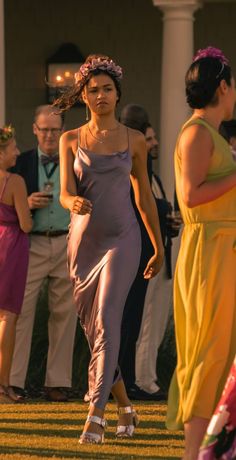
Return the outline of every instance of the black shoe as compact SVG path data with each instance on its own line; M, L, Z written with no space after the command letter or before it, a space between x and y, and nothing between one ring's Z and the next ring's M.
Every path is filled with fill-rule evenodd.
M24 389L16 386L12 386L11 384L10 388L12 388L15 394L21 398L24 399L29 399L29 395L27 391Z
M61 388L55 387L46 387L45 390L45 399L52 402L67 402L68 400L68 398Z
M145 391L140 388L135 384L127 390L127 393L129 398L134 400L153 401L166 401L167 399L167 394L165 393L160 389L156 392L153 393L149 393Z

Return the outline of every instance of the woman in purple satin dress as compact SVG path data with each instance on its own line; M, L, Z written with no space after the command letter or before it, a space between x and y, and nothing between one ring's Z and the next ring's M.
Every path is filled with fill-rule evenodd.
M88 57L75 76L76 83L71 91L54 103L62 110L68 108L79 100L83 100L92 117L83 127L63 133L60 144L61 180L61 204L72 212L68 243L68 253L70 274L74 287L74 294L80 320L90 346L91 358L89 369L89 387L88 396L90 400L89 414L79 443L103 443L105 421L103 417L106 404L111 391L117 403L119 416L116 437L132 437L137 420L137 416L127 396L118 364L121 322L126 298L137 271L139 263L141 245L139 228L130 199L130 178L134 191L136 203L153 245L153 254L144 272L144 277L150 278L156 275L162 265L163 251L158 216L148 179L146 167L146 148L145 139L142 134L119 123L115 116L115 109L121 95L120 84L123 70L107 56L93 55Z
M9 386L9 377L14 347L16 323L22 305L28 265L28 259L29 243L27 233L31 230L32 224L27 198L26 187L22 178L15 174L8 173L7 170L15 165L19 151L16 145L13 128L10 126L6 126L0 129L0 403L4 403L19 402L20 399Z

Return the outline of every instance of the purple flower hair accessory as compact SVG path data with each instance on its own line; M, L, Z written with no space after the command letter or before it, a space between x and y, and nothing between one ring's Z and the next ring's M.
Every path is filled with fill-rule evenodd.
M114 61L112 60L105 59L101 58L96 58L89 62L82 65L77 73L75 73L75 83L77 83L83 79L85 79L88 77L89 73L94 71L98 69L102 71L106 71L109 74L113 75L117 80L121 80L123 75L122 69L120 66L116 65Z
M195 62L199 60L200 59L209 57L218 59L221 63L225 65L229 65L229 61L228 60L220 49L210 46L204 49L199 49L193 59L193 62Z

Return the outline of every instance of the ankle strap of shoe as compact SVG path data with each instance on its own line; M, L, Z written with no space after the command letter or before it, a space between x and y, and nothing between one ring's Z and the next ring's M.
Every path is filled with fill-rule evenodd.
M86 421L87 423L92 422L97 424L103 427L104 428L105 428L107 424L106 420L100 417L96 416L88 416Z
M126 406L122 407L119 407L118 409L118 413L119 415L128 414L132 414L134 411L132 407L133 406Z

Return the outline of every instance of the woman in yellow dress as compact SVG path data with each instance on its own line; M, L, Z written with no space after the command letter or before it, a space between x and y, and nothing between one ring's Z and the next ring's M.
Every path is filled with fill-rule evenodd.
M228 61L220 50L209 47L198 52L186 75L186 95L189 106L194 109L192 117L184 125L178 138L175 153L175 166L177 195L184 223L184 227L175 275L174 304L178 361L169 392L167 423L169 429L185 429L185 445L184 460L197 460L198 451L209 421L219 399L236 352L236 167L228 144L218 132L219 125L223 120L232 119L235 100L235 83Z

